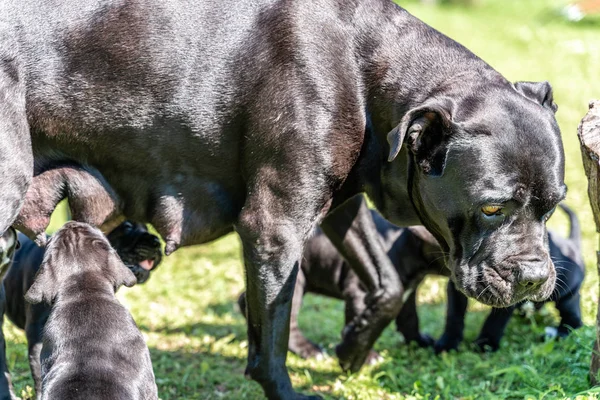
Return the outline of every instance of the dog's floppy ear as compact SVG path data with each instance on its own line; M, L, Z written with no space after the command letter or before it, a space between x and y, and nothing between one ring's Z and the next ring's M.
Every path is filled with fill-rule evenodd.
M53 302L58 292L58 282L56 278L56 274L53 272L53 268L55 257L47 254L44 259L40 268L36 274L33 283L25 295L25 300L32 304L37 304L43 302L50 304Z
M445 166L447 149L447 141L453 130L450 107L440 103L419 106L406 113L397 127L388 133L388 141L390 145L390 152L388 161L392 161L398 154L405 139L409 145L409 150L413 153L418 164L426 174L436 176L441 175Z
M546 81L540 82L530 82L522 81L514 83L514 86L516 90L526 97L555 112L557 111L558 107L553 99L553 91L550 83Z
M115 250L111 250L108 260L108 269L107 273L113 284L115 291L121 286L124 285L127 287L132 287L138 282L133 272L128 269L118 255Z

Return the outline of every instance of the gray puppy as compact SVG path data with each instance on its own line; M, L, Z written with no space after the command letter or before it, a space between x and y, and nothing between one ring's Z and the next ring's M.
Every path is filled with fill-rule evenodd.
M95 399L118 400L132 399L149 400L158 398L149 351L140 332L130 314L115 298L115 291L122 285L130 287L136 283L136 277L125 266L102 232L84 223L68 222L50 240L40 269L33 284L25 296L26 300L34 304L45 302L52 305L52 310L45 328L41 355L42 377L42 399Z

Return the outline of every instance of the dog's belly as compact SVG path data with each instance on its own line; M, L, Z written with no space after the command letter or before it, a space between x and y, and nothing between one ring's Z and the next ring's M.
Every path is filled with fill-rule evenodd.
M61 159L57 159L54 152L52 163L70 160L83 164L90 163L102 174L108 184L117 194L122 205L123 216L138 221L151 223L167 243L166 252L170 253L180 246L199 244L215 239L230 231L244 202L244 186L235 167L237 162L230 157L221 156L216 160L200 151L197 152L198 156L190 156L189 148L194 148L193 141L189 140L188 145L158 152L131 142L123 143L124 152L113 152L103 147L91 152L80 150L71 152L69 147L59 142L52 145L52 149L61 149L63 153ZM181 132L169 132L171 139ZM41 155L36 159L47 159L49 155Z

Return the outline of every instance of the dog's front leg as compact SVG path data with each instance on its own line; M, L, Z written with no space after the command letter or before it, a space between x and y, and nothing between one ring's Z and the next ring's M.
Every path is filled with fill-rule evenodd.
M33 174L33 157L29 127L26 114L25 99L25 90L23 80L19 80L18 66L12 64L16 63L14 55L0 53L0 162L3 170L0 176L0 236L4 233L14 222L21 208Z
M290 322L290 312L296 277L300 264L304 242L316 221L320 210L316 206L311 208L315 211L309 215L304 214L308 201L299 208L295 206L296 192L287 195L283 190L271 191L279 182L269 181L269 177L264 177L258 180L262 185L252 187L238 221L235 227L242 240L247 280L246 305L249 349L246 375L261 384L268 399L293 399L320 398L302 396L294 391L285 365L287 356Z
M388 324L395 318L402 306L402 298L403 288L397 273L382 244L370 211L367 206L361 194L350 199L329 214L321 224L322 229L366 286L369 293L365 300L366 309L344 328L342 342L336 349L342 369L357 372L365 362L374 343Z
M444 351L457 350L459 345L463 341L465 315L468 304L468 300L466 296L457 290L452 281L449 279L447 286L447 311L445 329L442 336L434 345L435 354L438 354Z
M430 335L420 333L419 319L416 307L416 288L419 286L420 282L415 284L410 293L406 292L408 295L400 312L396 318L396 326L398 331L402 333L407 343L412 342L416 342L421 347L432 347L435 341Z

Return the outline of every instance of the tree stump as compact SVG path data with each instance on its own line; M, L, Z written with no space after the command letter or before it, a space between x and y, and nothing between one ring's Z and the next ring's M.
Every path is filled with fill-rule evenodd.
M592 101L589 105L589 111L582 120L578 128L578 136L580 141L583 163L588 182L588 194L595 221L596 231L600 234L600 101ZM600 348L599 344L600 336L600 303L599 301L596 325L596 333L597 335L591 360L590 371L590 378L592 385L597 385L600 381L598 374L600 367ZM600 251L597 251L597 267L600 275Z

